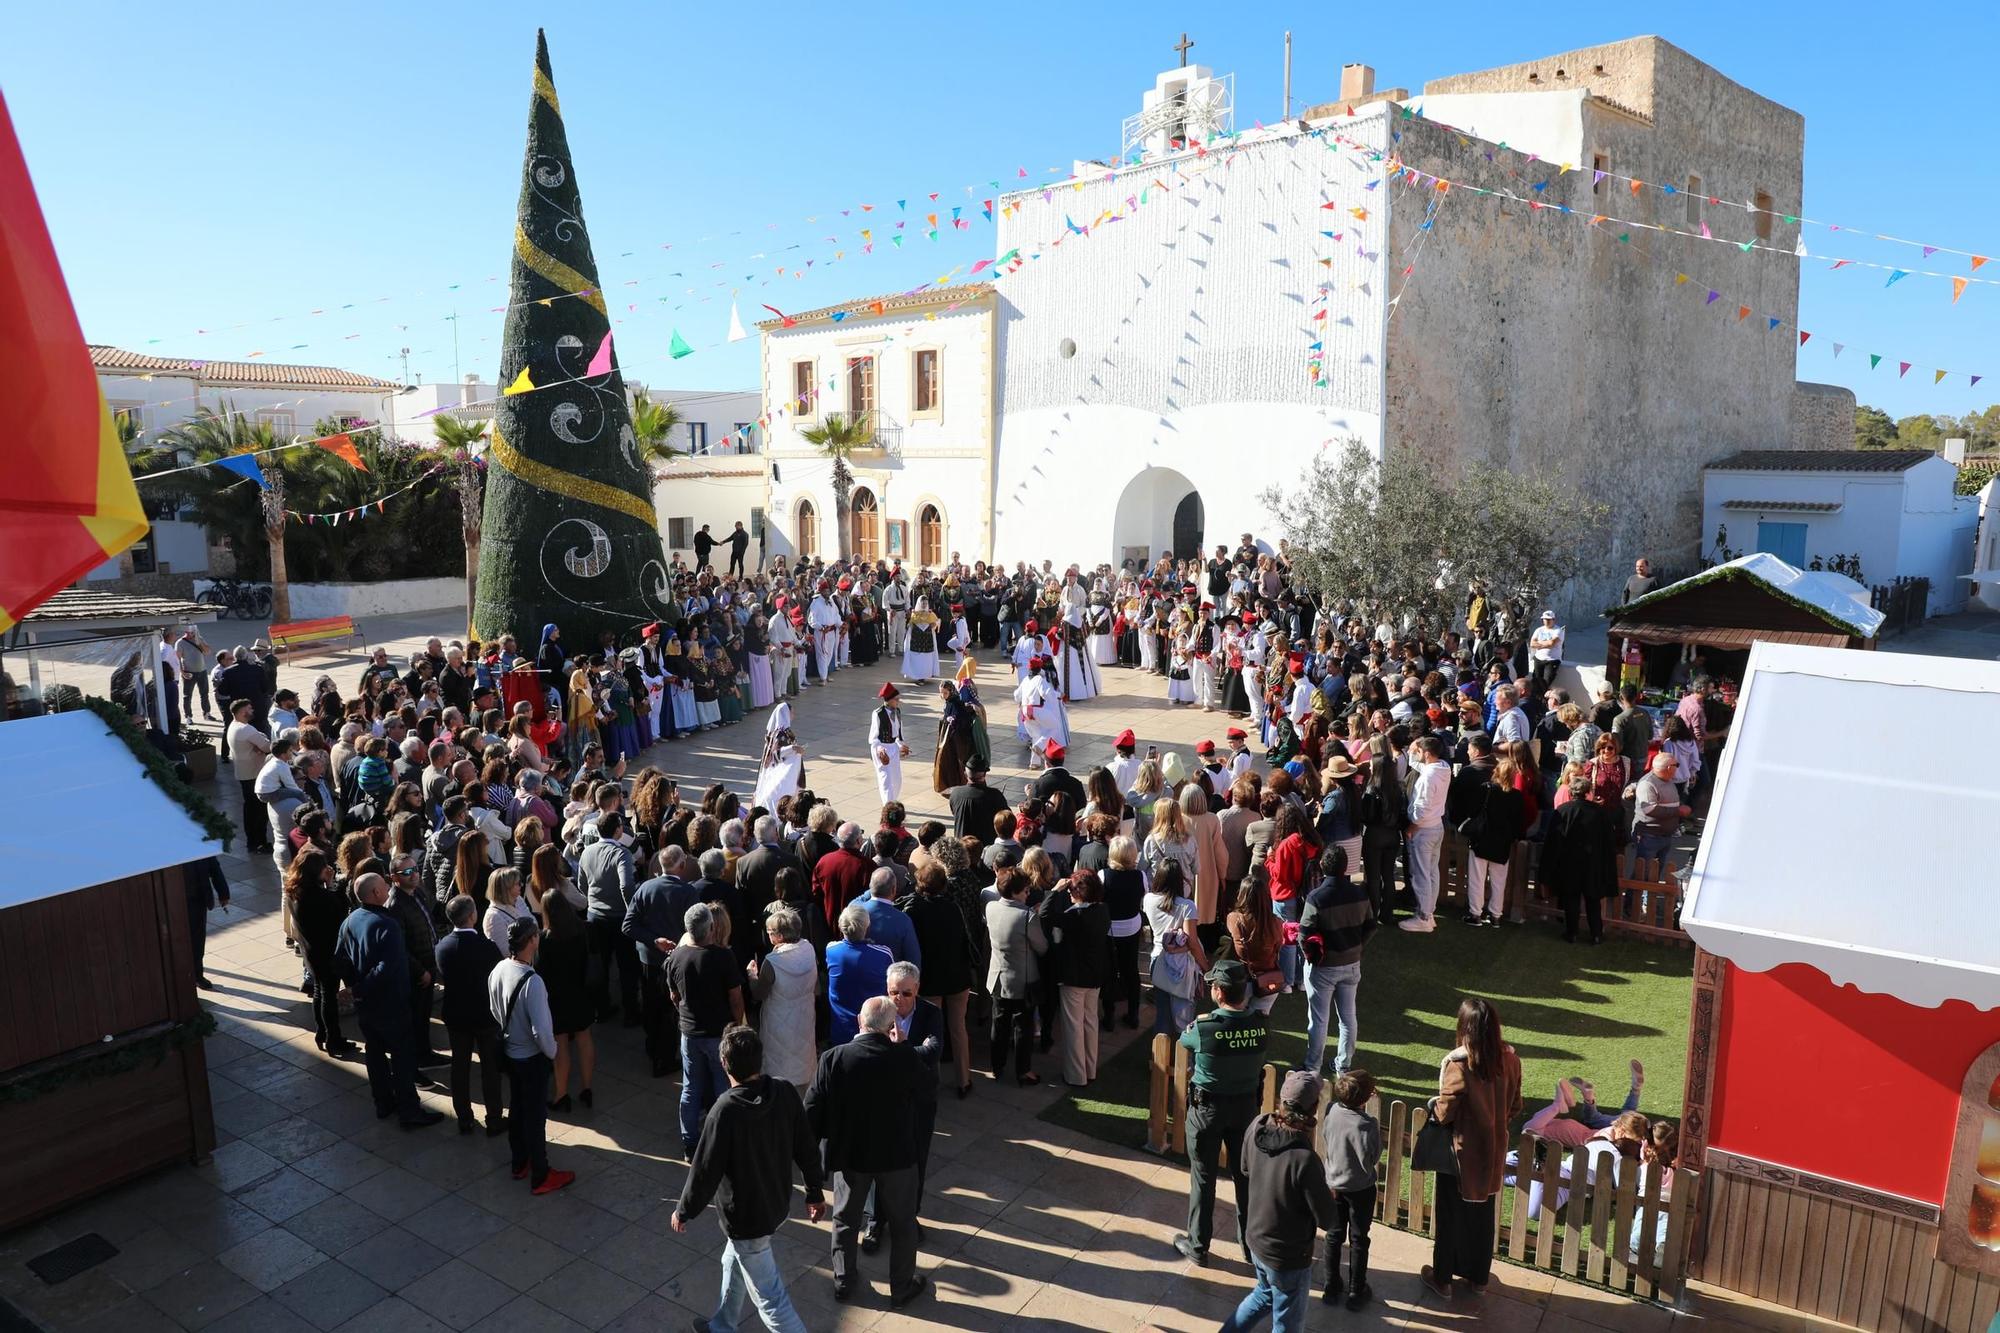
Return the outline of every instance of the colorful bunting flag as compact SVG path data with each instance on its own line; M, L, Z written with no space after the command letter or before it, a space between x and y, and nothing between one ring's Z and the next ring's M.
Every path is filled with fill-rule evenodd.
M1883 358L1881 354L1870 354L1869 357L1871 371L1878 367Z
M727 341L734 342L745 340L748 335L741 321L737 304L732 298L729 329L727 336Z
M1943 369L1939 369L1934 372L1934 385L1941 382L1949 372Z
M369 470L362 461L351 436L345 433L339 433L313 441L318 445L341 459L357 470L365 472Z
M1951 278L1953 289L1952 303L1956 304L1966 288L1969 279L1961 276L1955 276Z
M532 382L529 367L523 366L517 377L503 392L502 396L514 396L532 391L538 387Z
M587 367L585 373L585 378L592 378L610 374L612 369L611 357L612 343L612 334L607 331Z
M241 477L253 480L262 491L270 489L269 484L254 454L245 453L231 456L216 460L217 465L237 474Z
M1907 271L1899 270L1893 270L1885 283L1885 287L1892 286L1897 282L1908 275Z
M1911 367L1912 363L1905 361L1899 363L1900 367L1899 374L1899 378L1906 376L1907 372Z
M675 328L670 339L669 354L674 359L684 358L692 353L695 349L685 341L679 330ZM795 322L787 318L785 325L789 326Z

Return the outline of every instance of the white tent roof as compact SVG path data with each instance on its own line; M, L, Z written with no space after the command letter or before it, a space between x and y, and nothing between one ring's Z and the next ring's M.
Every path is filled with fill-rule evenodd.
M2000 735L2000 663L1758 642L1752 648L1709 819L1691 876L1682 925L1701 947L1753 972L1794 961L1810 964L1835 981L1929 1008L1955 998L1985 1009L2000 1008L2000 911L1996 911L1994 832L2000 825L2000 782L1995 782L1984 743Z
M0 723L0 809L8 813L0 825L0 909L208 857L220 850L177 802L148 777L136 756L94 713L82 710Z
M1887 616L1871 606L1867 589L1855 580L1831 571L1803 571L1768 553L1751 553L1647 594L1617 610L1645 605L1682 591L1692 582L1716 577L1723 571L1738 571L1850 628L1857 637L1874 638Z

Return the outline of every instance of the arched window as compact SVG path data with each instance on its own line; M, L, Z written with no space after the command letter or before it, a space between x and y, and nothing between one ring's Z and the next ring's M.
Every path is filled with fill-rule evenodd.
M852 555L857 561L872 562L881 558L881 522L876 498L870 489L863 487L852 491L850 502Z
M936 569L944 564L945 542L944 523L940 512L936 506L927 504L920 509L917 522L918 530L918 559L921 566Z
M803 559L816 553L817 540L816 512L811 499L802 498L798 503L795 527L795 539L798 556Z

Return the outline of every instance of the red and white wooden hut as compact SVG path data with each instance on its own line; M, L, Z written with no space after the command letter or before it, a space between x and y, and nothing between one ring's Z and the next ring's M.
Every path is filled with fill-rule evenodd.
M2000 1308L2000 883L1994 851L2000 832L2000 663L1758 642L1753 648L1681 922L1698 947L1690 1039L1683 1164L1703 1170L1706 1186L1696 1226L1694 1272L1701 1280L1868 1329L1984 1331Z

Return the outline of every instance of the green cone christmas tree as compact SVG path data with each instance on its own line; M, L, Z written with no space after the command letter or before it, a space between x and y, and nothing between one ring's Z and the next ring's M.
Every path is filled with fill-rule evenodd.
M585 223L544 37L539 31L500 374L506 392L495 413L485 494L474 628L486 640L511 631L531 654L545 624L559 624L564 645L572 652L595 650L605 630L630 644L647 621L673 618L667 563L651 498L651 474L638 454L623 383L609 339L610 323Z

